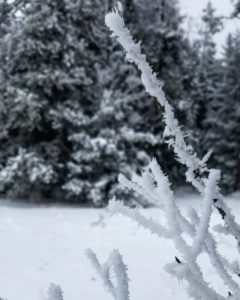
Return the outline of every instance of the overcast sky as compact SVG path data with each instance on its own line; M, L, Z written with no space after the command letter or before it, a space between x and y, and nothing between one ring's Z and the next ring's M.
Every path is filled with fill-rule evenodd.
M191 21L189 22L191 30L194 28L195 31L197 31L197 20L200 20L202 11L206 6L206 5L209 0L179 0L183 12L190 17L191 17ZM222 50L222 45L223 45L226 38L228 32L234 32L238 27L240 30L240 22L235 20L225 21L225 30L221 33L216 36L216 41L219 47L218 48L220 53ZM230 0L213 0L211 1L216 9L216 12L221 15L228 16L230 15L233 9L233 5Z

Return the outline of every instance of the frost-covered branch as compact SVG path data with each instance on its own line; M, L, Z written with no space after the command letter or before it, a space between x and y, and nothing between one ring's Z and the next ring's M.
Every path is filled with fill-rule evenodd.
M240 228L230 210L225 204L219 191L218 184L220 180L220 171L209 169L206 164L211 154L210 150L201 160L197 157L192 148L187 142L174 115L173 109L167 100L162 88L163 83L157 79L157 75L152 70L140 48L140 43L135 43L118 10L114 10L106 16L106 23L125 51L127 60L136 64L141 73L142 81L147 92L156 99L163 109L165 126L164 136L166 141L173 149L179 162L187 166L186 178L200 193L203 197L202 212L200 216L195 210L190 211L189 220L182 214L176 204L176 200L168 179L163 172L155 159L150 163L140 176L135 174L131 181L123 176L118 177L121 185L140 194L151 204L157 205L164 212L167 225L163 225L145 217L137 211L124 207L121 203L111 202L109 208L111 212L121 214L130 218L159 237L172 240L181 257L175 257L175 262L166 266L166 270L181 280L185 280L188 284L188 294L195 299L240 299L240 288L238 283L233 279L232 274L239 275L239 266L237 262L231 262L221 256L217 249L216 242L210 232L210 223L213 207L215 207L225 222L225 228L221 228L222 232L233 235L240 245ZM216 291L204 278L198 258L202 253L206 253L217 273L224 283L226 296L222 295L223 291ZM191 244L187 243L183 234L187 234L192 240Z
M199 223L199 224L193 246L192 253L193 258L196 259L196 258L200 253L204 244L204 241L207 235L208 231L208 227L209 225L212 212L212 206L213 200L218 192L218 183L220 179L220 172L215 170L211 170L209 176L209 177L206 183L204 202L202 213L202 217Z
M178 161L187 167L186 176L187 181L191 183L201 194L204 193L205 186L204 179L209 170L206 164L211 154L211 150L201 159L199 159L191 146L187 144L178 122L174 115L174 112L172 107L167 100L162 88L163 84L157 77L157 76L152 70L146 59L146 56L141 52L140 43L135 43L129 31L126 27L123 19L118 10L117 9L107 14L105 20L113 35L124 48L127 60L135 64L140 71L143 84L146 90L151 96L155 97L163 109L164 113L165 130L164 135L167 142L173 149L177 157ZM225 222L227 231L234 236L237 241L240 250L240 226L236 223L235 219L230 210L223 201L223 197L218 192L215 196L214 205L217 210Z
M102 279L105 287L115 300L129 300L129 290L128 283L129 281L127 273L127 268L123 261L122 257L117 250L112 251L106 263L101 265L96 255L92 250L88 249L86 252L86 254L92 264L92 265L98 274ZM113 271L116 283L114 283L111 277Z
M155 234L159 237L169 238L171 237L171 233L165 228L158 223L157 223L150 218L147 218L140 213L135 209L131 209L125 206L121 203L118 201L111 201L109 204L108 208L111 213L115 214L117 213L127 217L134 221L138 224L142 226L153 234Z
M157 236L173 240L177 249L181 254L181 259L174 264L168 265L167 269L172 275L175 269L175 276L179 279L185 279L189 284L189 289L198 291L200 286L205 286L205 290L201 294L208 293L208 299L228 299L222 297L207 284L204 279L200 268L197 263L198 256L202 253L207 253L213 266L218 274L225 284L234 295L239 295L239 286L231 277L227 270L231 270L231 273L237 274L239 266L229 262L220 255L217 250L216 243L212 237L208 229L212 210L211 207L217 188L217 184L220 174L217 170L212 170L206 183L204 204L202 211L202 218L200 218L195 210L191 211L190 217L192 224L183 216L175 204L175 199L170 189L166 178L155 161L150 164L152 174L155 174L157 185L155 189L159 189L159 184L162 184L161 190L164 186L165 193L164 202L166 206L161 208L166 215L167 227L165 229L162 225L144 217L136 210L131 209L124 206L119 202L114 201L110 202L109 209L111 213L119 213L130 218ZM192 247L189 247L181 236L183 232L187 233L193 239ZM183 270L183 265L185 265L184 272L180 271ZM178 264L182 267L179 269ZM196 286L193 285L195 282Z

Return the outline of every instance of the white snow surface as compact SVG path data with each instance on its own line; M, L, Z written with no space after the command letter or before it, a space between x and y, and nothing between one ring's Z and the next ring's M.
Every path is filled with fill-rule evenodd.
M105 262L113 249L119 249L128 268L128 275L130 279L130 293L131 299L142 300L152 299L183 300L189 299L184 289L184 282L179 282L164 271L164 265L169 262L174 262L174 257L178 255L171 241L161 239L138 227L133 221L121 216L110 216L106 209L94 209L60 206L38 206L18 204L7 200L0 200L0 297L10 300L32 300L47 299L46 292L51 282L62 287L65 300L107 300L113 298L105 291L101 281L85 255L85 248L92 248L96 253L101 263ZM232 260L239 260L233 239L214 233L219 243L221 253ZM221 281L217 278L213 268L209 265L206 257L202 256L201 261L204 265L204 273L208 281L224 293L224 288ZM179 194L178 205L185 213L190 206L197 208L200 207L200 198L196 195L187 195ZM226 200L240 222L240 195L236 194ZM146 216L151 216L156 220L162 218L158 209L141 210ZM213 225L220 222L220 218L215 212L211 221Z

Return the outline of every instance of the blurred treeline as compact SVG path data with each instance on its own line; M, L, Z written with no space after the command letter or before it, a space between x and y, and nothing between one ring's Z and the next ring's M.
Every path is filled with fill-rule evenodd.
M104 24L104 14L117 4L114 0L19 0L11 1L1 0L0 5L0 190L2 196L35 201L66 201L84 204L104 205L114 194L129 200L133 198L117 186L117 177L120 172L130 177L132 171L140 172L154 155L178 187L184 184L184 169L175 163L173 154L164 143L161 109L144 91L140 77L135 67L125 62L122 51ZM228 36L221 55L216 55L215 35L224 28L224 18L216 14L210 2L203 12L199 33L193 41L184 27L184 18L177 0L122 0L123 15L135 38L142 41L142 47L155 71L164 82L164 89L169 99L174 106L188 138L201 157L211 148L214 152L209 164L222 170L222 188L228 193L240 189L240 32L234 32ZM238 17L239 3L233 3L233 12L228 21Z

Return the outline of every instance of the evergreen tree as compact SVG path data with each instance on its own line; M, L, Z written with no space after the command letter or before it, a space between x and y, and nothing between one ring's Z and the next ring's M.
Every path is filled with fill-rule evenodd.
M234 35L229 35L227 41L223 61L224 59L224 74L220 91L222 96L211 108L211 113L209 116L209 122L212 126L211 135L207 137L208 142L214 150L214 163L220 165L223 170L223 184L227 192L239 190L240 186L240 151L239 153L240 145L240 97L239 99L240 91L239 77L240 75L240 32L238 32Z
M2 165L2 174L12 167L12 161L22 159L15 169L15 175L9 176L14 179L11 185L6 176L6 182L2 182L2 191L6 193L9 189L16 197L53 197L61 193L61 186L65 176L65 161L69 156L71 149L67 139L68 133L68 126L64 123L63 112L68 107L89 113L95 104L97 90L95 77L94 62L100 51L100 42L97 28L99 1L85 1L84 6L81 1L67 1L63 0L49 1L34 0L27 3L23 2L22 13L12 23L12 31L8 41L7 70L8 89L5 96L7 121L8 143L1 147L6 146L7 158ZM39 160L48 174L44 176L36 175L36 168L28 168L24 162L26 155L33 157L34 161ZM25 154L19 156L19 148ZM21 181L25 182L21 189ZM18 177L22 177L19 183Z
M222 26L221 18L215 16L214 10L210 2L204 12L203 20L205 25L202 32L202 39L199 44L201 50L199 58L199 62L195 71L196 76L194 80L191 95L193 100L190 112L193 136L198 144L200 143L199 152L203 155L210 147L214 153L210 161L213 167L219 165L223 171L222 184L226 192L230 192L239 189L240 175L239 150L239 108L238 110L239 86L238 82L239 74L239 58L240 42L239 33L233 36L228 37L224 55L222 59L216 58L216 46L214 40L214 35L220 31Z
M214 40L215 34L221 30L222 26L221 18L215 15L215 10L210 1L204 10L202 19L203 21L203 25L200 34L200 40L195 41L193 50L195 53L195 59L190 60L195 63L192 69L193 74L190 91L190 99L188 114L188 123L191 130L191 138L194 143L198 145L198 153L203 156L209 148L209 144L208 142L210 138L212 128L211 123L211 111L221 97L220 89L222 76L221 61L216 58L216 45Z
M235 18L239 18L240 12L240 1L238 0L233 0L234 8L232 13L232 17Z
M104 14L116 4L116 0L101 1L97 0L56 0L52 1L46 0L19 0L12 3L15 12L21 10L21 14L6 13L7 30L1 64L6 83L2 101L0 165L1 193L11 193L15 197L64 199L99 205L106 202L115 192L118 173L123 173L131 177L130 170L141 172L152 156L164 157L164 169L170 171L175 182L180 181L179 171L167 147L159 144L163 137L163 129L161 123L161 112L157 111L155 102L146 95L139 78L136 68L125 63L124 59L116 42L112 41L104 24ZM179 12L178 0L137 0L124 0L122 12L136 39L142 39L144 51L149 53L150 63L166 84L164 88L168 98L174 103L179 118L185 119L182 107L189 104L187 93L193 88L199 92L192 107L196 113L191 126L206 126L205 118L201 119L203 106L207 112L202 96L209 80L205 78L203 63L209 68L208 59L214 61L214 54L211 35L215 29L207 29L201 42L201 57L190 45L182 28L183 18ZM216 77L210 75L213 85ZM209 75L216 65L207 71ZM11 6L6 0L5 7ZM195 78L197 71L200 75Z
M0 129L1 127L0 136L0 164L4 162L4 158L6 143L9 139L8 132L6 129L6 120L8 116L6 108L7 104L4 96L6 92L7 88L7 69L6 71L7 58L6 60L7 49L6 45L10 34L10 30L11 20L13 16L13 10L14 6L6 0L2 0L0 3Z
M102 29L104 44L104 58L103 62L99 61L96 65L97 80L99 88L99 104L93 116L82 115L81 111L73 112L70 117L67 122L71 122L74 129L69 138L74 150L71 155L68 165L67 180L63 187L67 194L68 198L83 202L89 202L97 205L101 205L107 202L111 196L121 191L116 189L118 173L122 173L131 177L130 171L131 169L140 171L150 160L147 150L152 149L157 143L158 137L154 136L151 132L141 131L141 112L146 106L138 105L140 98L143 102L146 95L143 90L136 68L127 64L124 59L116 42L108 38L109 34L107 28ZM126 0L125 7L130 4ZM104 11L102 17L104 21ZM114 3L109 3L110 6Z
M128 99L124 98L124 94L119 90L110 91L106 89L101 100L101 105L98 111L94 116L86 118L79 113L71 116L71 121L75 124L77 133L70 136L70 141L72 141L74 151L68 164L68 172L67 181L63 188L67 191L70 198L83 202L92 203L96 205L101 205L107 202L112 196L121 191L116 191L117 179L119 172L131 177L131 167L135 170L140 171L150 161L150 157L147 153L147 149L156 145L157 143L156 137L149 133L138 131L135 123L139 118L138 114L134 113Z

